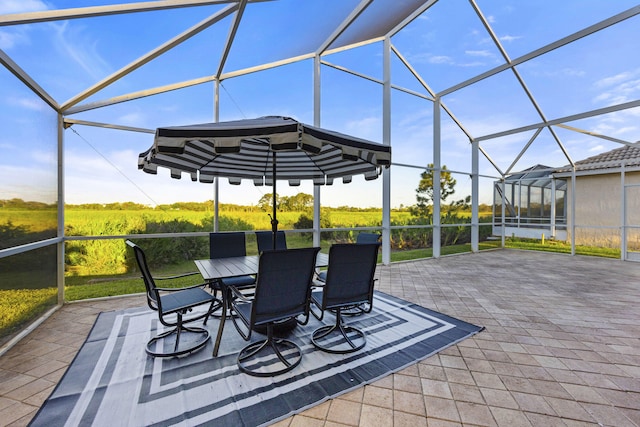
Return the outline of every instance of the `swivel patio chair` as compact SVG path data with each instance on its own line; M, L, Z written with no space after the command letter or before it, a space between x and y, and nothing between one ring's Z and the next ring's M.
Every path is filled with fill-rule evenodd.
M233 257L246 256L246 250L245 233L241 232L216 232L210 234L210 258L215 259ZM220 279L221 283L227 286L234 286L238 288L247 288L255 286L255 277L251 275L245 275ZM211 285L216 289L215 284Z
M329 253L329 263L325 285L312 290L310 312L321 321L324 317L324 313L328 310L333 312L335 316L335 324L322 326L312 333L312 342L314 346L326 352L342 354L354 352L363 348L366 344L366 337L364 331L345 324L343 318L343 310L351 310L356 306L361 313L371 312L373 302L374 279L379 243L369 243L365 244L335 244L331 246ZM320 309L320 313L315 312L313 305Z
M261 253L254 297L249 299L233 286L229 288L233 295L231 306L236 315L232 317L235 327L244 340L249 341L256 327L266 327L266 339L251 343L243 348L238 354L237 363L240 370L250 375L262 377L274 376L290 371L298 365L302 358L302 351L298 345L292 341L274 336L274 328L283 322L292 319L303 325L309 321L309 300L316 256L320 249L316 247L285 250L274 250Z
M355 244L379 243L381 238L381 234L377 233L362 232L357 235ZM366 304L355 306L348 310L342 309L342 315L352 316L370 312L370 306ZM327 270L322 271L318 272L317 279L321 282L326 282L326 278Z
M150 271L143 251L138 245L126 239L126 244L132 248L145 285L148 306L158 313L160 323L169 328L149 340L146 346L146 352L153 357L172 357L179 356L194 352L204 347L210 338L208 330L201 327L189 327L184 324L203 319L205 325L212 312L222 306L222 301L218 299L203 289L206 284L180 288L158 288ZM208 305L208 309L185 319L185 315L200 305ZM189 273L156 280L173 279L193 274Z
M266 250L274 250L273 241L273 231L255 231L256 236L258 251L260 253ZM282 250L287 249L286 236L284 231L276 231L276 243L275 250Z

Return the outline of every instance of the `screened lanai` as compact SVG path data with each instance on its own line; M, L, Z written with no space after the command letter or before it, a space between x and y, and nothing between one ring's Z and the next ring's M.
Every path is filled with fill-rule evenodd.
M557 179L552 176L553 169L543 165L536 165L526 170L518 173L514 173L501 181L496 181L494 185L493 224L493 236L503 236L501 235L535 238L557 238L563 240L567 238L566 228L567 220L565 206L567 183L565 179Z
M350 0L337 2L280 0L106 2L40 1L0 3L0 63L2 146L0 185L2 241L0 260L3 290L45 289L48 295L23 317L30 319L64 302L69 277L122 274L129 267L124 260L124 237L181 240L191 237L191 232L173 232L138 223L128 224L126 230L108 228L118 215L91 221L104 206L135 204L153 208L177 203L212 201L210 230L220 229L220 204L253 205L270 190L247 182L233 187L224 179L209 185L171 178L168 170L151 177L137 170L136 157L151 145L156 128L281 114L393 147L392 164L377 181L354 180L349 185L284 187L280 196L313 195L309 243L320 244L323 231L334 233L370 228L382 234L382 263L390 264L393 252L407 245L437 259L448 243L444 231L461 228L468 231L468 251L477 253L486 237L479 207L493 204L494 183L539 163L558 168L590 155L640 141L638 81L640 62L633 43L638 37L640 5L635 1L553 1L531 2L475 0ZM344 225L323 226L323 206L375 207L381 212L376 226ZM434 190L428 205L432 220L400 220L399 213L416 204L416 190L425 171L433 176ZM469 213L467 221L451 220L453 201L469 199ZM444 196L441 175L445 168L455 181L455 194ZM105 260L103 253L118 253L114 260ZM497 221L506 224L508 212Z

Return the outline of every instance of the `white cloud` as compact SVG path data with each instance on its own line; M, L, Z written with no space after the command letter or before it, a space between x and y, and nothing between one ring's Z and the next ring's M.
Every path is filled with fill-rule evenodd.
M119 117L117 123L123 125L127 125L137 127L144 127L144 125L146 118L144 114L139 112L133 112Z
M545 69L544 71L530 70L530 74L535 77L555 77L559 76L564 77L564 76L575 77L583 77L588 74L582 69L565 67L557 70L553 70Z
M442 55L436 56L438 55L434 55L429 58L428 62L434 64L453 64L454 62L452 58L448 56Z
M493 53L489 51L485 50L467 50L466 49L465 54L472 56L485 57L493 57Z
M11 98L7 100L9 105L18 106L29 110L36 111L46 111L49 109L45 107L45 103L35 98L25 98L21 97L19 98Z
M52 184L47 187L43 183L56 183L56 168L35 168L31 166L23 166L3 165L0 169L0 179L3 183L0 193L0 199L20 198L24 200L52 203L56 201L57 188L55 184Z
M484 66L485 64L484 62L480 61L477 61L473 62L468 62L456 64L457 66L464 67L475 67Z
M589 148L587 151L591 153L596 154L603 152L605 149L605 147L603 145L599 144L597 145L595 145Z
M0 14L6 14L21 13L38 11L47 10L50 8L47 3L39 0L3 0L0 3Z
M98 43L89 39L83 35L84 27L70 24L68 20L63 23L57 24L51 24L55 31L54 37L55 39L54 45L64 56L69 57L83 69L88 75L97 80L102 79L111 72L111 68L107 62L100 56L98 49Z
M639 74L638 70L633 71L628 71L621 73L617 74L613 76L606 77L595 82L595 87L609 87L621 84L623 84L627 81L634 78Z
M600 79L594 83L594 88L605 90L593 98L593 102L597 104L614 105L624 103L633 100L638 99L638 94L640 94L640 69L629 71Z
M381 121L375 117L367 117L360 119L347 122L345 126L345 133L369 140L380 142L380 138L382 126Z
M499 37L499 40L504 42L508 42L509 43L522 38L522 36L515 36L509 35L506 35Z
M24 33L20 31L0 31L0 49L7 51L15 47L15 46L28 43L28 39Z

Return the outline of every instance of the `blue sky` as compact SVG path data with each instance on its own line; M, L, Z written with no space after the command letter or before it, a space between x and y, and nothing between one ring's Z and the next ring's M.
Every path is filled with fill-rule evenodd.
M222 6L203 7L0 27L0 48L61 104L222 8ZM518 66L519 73L547 120L640 99L640 57L635 53L634 42L640 38L640 20L636 17ZM210 185L171 179L163 169L156 177L137 171L137 154L152 145L152 135L75 125L65 132L65 190L67 203L103 203L131 200L146 204L209 200L213 193ZM436 93L504 63L504 59L467 0L442 0L391 39L394 46ZM7 131L0 137L2 181L0 199L15 198L55 201L55 151L51 143L55 133L55 116L11 74L0 68L0 122ZM224 71L232 71L308 52L359 3L354 0L283 0L249 5ZM638 4L634 1L576 0L523 2L519 0L478 0L478 4L511 60ZM308 61L224 81L220 95L221 121L266 115L287 115L313 123L312 64ZM443 97L443 102L474 138L542 121L510 70ZM229 27L227 18L84 101L90 102L214 74ZM322 126L378 142L382 141L381 86L327 66L322 69ZM213 85L207 84L69 116L75 119L145 128L213 121ZM395 90L392 95L392 142L394 163L424 166L433 161L432 126L433 107L429 101ZM470 149L468 139L450 118L442 114L442 164L457 172L456 198L470 194ZM572 126L628 141L640 141L639 108L572 122ZM360 176L347 186L337 183L322 190L322 203L330 205L380 206L382 180L366 182ZM378 43L324 57L327 62L382 80L382 45ZM545 129L513 168L514 172L538 163L559 167L568 163L549 131ZM613 142L563 129L554 129L574 161L620 146ZM505 172L532 135L533 131L482 142L491 159ZM394 166L392 178L392 206L413 204L421 170ZM101 1L2 0L0 14L85 6L103 5ZM244 184L236 188L221 184L220 202L254 204L271 188ZM427 93L396 57L392 59L392 84L421 93ZM278 194L313 193L309 183L296 188L278 185ZM481 178L481 202L490 203L492 178ZM480 174L498 176L494 167L481 157ZM303 20L305 14L323 19Z

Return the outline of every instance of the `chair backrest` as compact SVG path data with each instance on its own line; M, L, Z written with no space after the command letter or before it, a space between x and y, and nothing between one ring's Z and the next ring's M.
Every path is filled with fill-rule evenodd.
M376 243L380 241L381 235L377 233L372 233L362 232L357 235L356 239L356 243L359 244L372 243Z
M372 304L373 294L374 278L377 261L378 249L381 243L365 243L363 244L335 244L331 246L329 253L329 261L325 286L323 288L323 310L368 302Z
M130 240L126 240L126 244L132 248L133 248L136 261L142 275L142 278L146 288L147 300L149 307L154 310L159 310L160 301L159 300L157 288L148 266L144 252L141 248Z
M289 318L303 314L308 316L310 293L316 258L320 248L318 247L284 250L274 250L262 252L260 256L256 286L252 309L251 321L252 325L259 325Z
M274 249L273 244L273 231L255 231L257 242L258 252L261 252ZM287 249L286 236L284 231L276 231L276 250L283 250Z
M223 233L210 233L209 239L210 247L210 258L214 259L241 256L246 256L246 251L245 234L242 232L225 232Z

